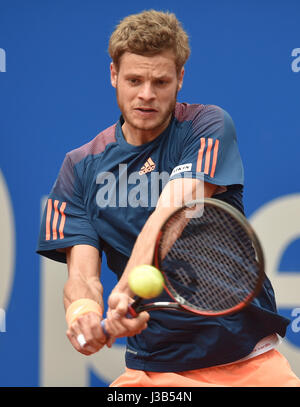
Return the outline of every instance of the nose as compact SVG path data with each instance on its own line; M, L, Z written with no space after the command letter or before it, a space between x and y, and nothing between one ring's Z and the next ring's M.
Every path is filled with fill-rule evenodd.
M138 97L142 100L148 102L154 99L155 99L156 96L151 83L146 82L140 87Z

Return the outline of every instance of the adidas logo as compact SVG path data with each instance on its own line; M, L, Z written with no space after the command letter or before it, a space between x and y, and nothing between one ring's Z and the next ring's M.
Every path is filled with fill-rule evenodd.
M141 175L145 174L154 170L156 166L151 157L147 159L147 160L139 172L139 175Z

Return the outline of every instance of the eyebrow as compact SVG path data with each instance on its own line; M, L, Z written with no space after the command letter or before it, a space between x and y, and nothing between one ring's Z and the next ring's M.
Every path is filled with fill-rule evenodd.
M134 77L138 79L144 78L142 77L144 76L137 73L131 72L124 74L125 78L132 77ZM163 74L161 75L160 75L153 77L154 80L171 79L171 76L167 74Z

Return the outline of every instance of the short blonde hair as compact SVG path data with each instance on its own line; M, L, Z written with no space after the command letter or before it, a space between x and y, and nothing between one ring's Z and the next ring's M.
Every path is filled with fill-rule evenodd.
M166 50L173 50L175 57L175 62L178 73L186 62L189 57L190 53L189 39L181 24L173 13L148 10L137 14L131 15L123 19L116 28L110 37L108 50L113 62L118 69L121 56L126 52L129 52L142 55L154 55Z

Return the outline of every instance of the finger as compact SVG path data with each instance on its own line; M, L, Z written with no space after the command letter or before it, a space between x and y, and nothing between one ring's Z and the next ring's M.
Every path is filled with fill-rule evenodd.
M86 350L94 353L98 351L106 344L107 340L106 336L104 335L102 330L100 324L99 318L95 318L92 314L87 316L84 318L80 318L76 321L81 335L83 335L85 342L84 346Z
M90 314L87 314L83 317L78 318L77 322L78 326L82 333L87 335L86 339L90 341L94 341L100 344L105 344L106 340L106 338L101 328L101 323L100 319L97 314L92 313L88 313Z
M115 343L116 339L115 337L110 336L106 344L108 348L111 348L114 343Z
M116 294L111 294L108 300L108 303L109 307L113 312L112 316L117 319L127 314L129 305L132 301L132 300L129 296L125 294L115 293Z
M112 337L119 337L126 336L126 333L127 329L123 324L121 320L122 319L109 319L111 320L106 319L105 324L105 329L108 335L108 340Z
M92 354L89 350L85 348L86 345L82 347L78 341L77 339L78 335L74 334L71 330L68 330L66 333L67 336L72 345L78 352L88 356Z
M141 312L137 317L133 318L128 318L124 321L124 325L128 328L127 329L137 334L141 333L145 328L146 330L148 323L147 325L150 316L149 315L147 312Z
M108 317L106 321L106 329L110 336L118 337L129 336L133 336L140 333L147 328L147 323L150 317L147 312L143 312L135 318L129 318L123 317L119 319Z
M108 310L107 314L107 318L105 322L106 329L109 326L120 326L120 324L130 329L132 329L136 326L143 325L148 322L150 316L148 312L144 311L140 313L135 317L128 316L128 312L125 316L116 318L114 310Z
M106 343L107 339L102 330L100 326L100 319L98 315L94 313L87 313L78 318L71 326L68 331L67 335L71 343L77 351L86 355L94 353L100 350Z

